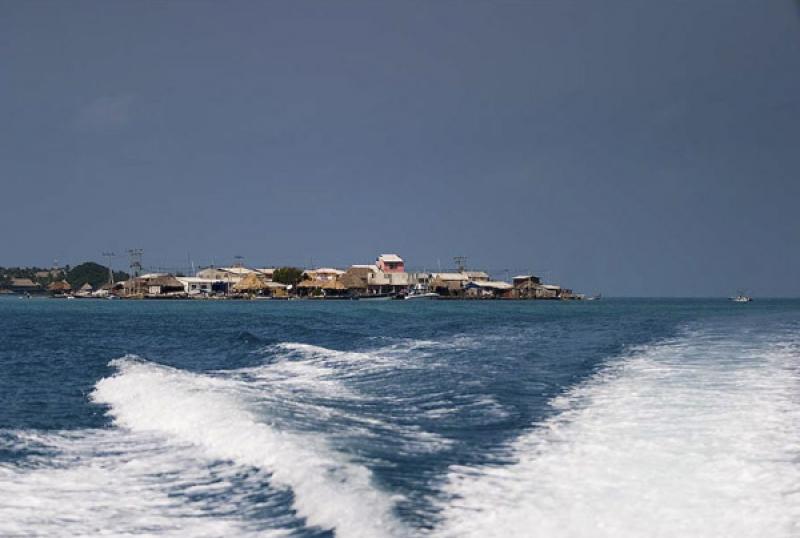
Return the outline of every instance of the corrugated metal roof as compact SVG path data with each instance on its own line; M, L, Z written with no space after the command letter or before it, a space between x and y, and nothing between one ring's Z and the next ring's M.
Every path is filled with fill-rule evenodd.
M242 275L250 274L256 272L253 270L248 268L242 267L223 267L218 269L221 271L228 272L233 274Z
M444 281L467 281L468 277L462 273L431 273L432 278L437 279Z
M467 287L476 287L493 289L502 290L507 290L513 288L512 284L502 281L475 281L467 284Z
M345 271L333 268L317 268L319 269L315 269L312 271L318 274L335 274L340 275L344 273ZM309 272L311 271L306 271Z

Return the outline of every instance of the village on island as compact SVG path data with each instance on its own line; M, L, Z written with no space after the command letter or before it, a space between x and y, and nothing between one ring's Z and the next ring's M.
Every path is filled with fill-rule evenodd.
M189 275L179 272L146 272L142 270L141 251L128 251L132 253L129 273L112 271L111 262L106 266L90 262L74 267L42 269L30 268L0 269L0 293L21 295L27 297L37 295L69 299L260 299L283 300L307 299L326 300L459 299L547 300L576 300L591 299L555 284L543 283L540 277L529 273L502 280L493 280L487 272L466 269L463 258L455 258L457 267L449 272L409 272L403 259L397 254L380 254L372 264L352 265L345 269L326 267L307 269L292 267L248 267L239 262L227 267L203 267Z

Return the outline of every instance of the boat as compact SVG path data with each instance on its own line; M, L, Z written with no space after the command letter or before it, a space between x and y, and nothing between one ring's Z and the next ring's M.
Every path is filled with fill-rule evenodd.
M752 302L752 298L748 296L743 294L740 294L734 297L730 297L729 300L734 301L732 302L743 303Z
M403 299L408 300L432 300L437 299L441 296L439 294L434 292L430 292L426 286L422 284L416 284Z
M597 294L595 295L586 297L585 300L588 301L595 301L603 299L601 294Z
M390 294L386 294L380 293L382 294L367 294L358 296L358 300L363 301L384 301L391 300L395 297Z

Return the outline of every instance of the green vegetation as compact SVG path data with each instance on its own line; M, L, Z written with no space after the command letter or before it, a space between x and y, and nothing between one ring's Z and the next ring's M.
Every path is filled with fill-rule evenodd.
M78 288L88 282L94 288L100 287L108 283L109 277L108 267L92 262L85 262L69 270L65 278L73 288ZM125 280L129 278L128 274L124 272L114 272L113 277L115 281Z
M288 285L295 285L301 281L303 271L301 269L294 267L282 267L275 270L273 274L273 281L276 282Z
M59 280L63 278L64 274L63 270L54 270L49 268L35 267L0 267L0 287L5 287L9 286L13 278L26 278L45 287L54 280Z

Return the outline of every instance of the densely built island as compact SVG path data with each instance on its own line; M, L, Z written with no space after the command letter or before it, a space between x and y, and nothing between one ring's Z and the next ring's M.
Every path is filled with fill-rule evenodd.
M144 272L139 259L132 257L130 273L114 272L111 267L89 262L70 268L0 268L0 293L30 295L39 294L59 298L180 299L339 299L379 300L400 299L509 299L532 300L582 300L584 296L555 284L547 284L535 275L519 275L507 280L493 280L486 271L467 270L462 263L450 272L408 272L403 259L396 254L380 254L374 263L350 266L346 269L324 267L316 268L276 267L249 268L240 263L225 267L207 266L192 274L161 272Z

